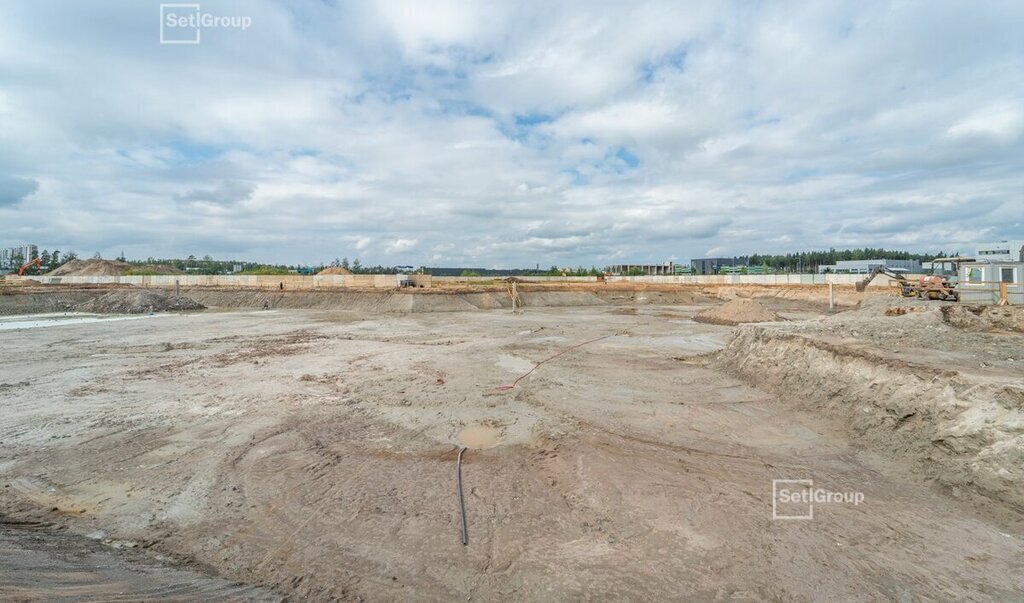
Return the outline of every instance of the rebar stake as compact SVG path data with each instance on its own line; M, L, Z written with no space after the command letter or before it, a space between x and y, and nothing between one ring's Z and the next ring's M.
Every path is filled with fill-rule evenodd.
M458 451L456 472L457 490L457 496L459 504L461 519L461 541L464 546L468 544L467 524L462 485L461 474L461 470L462 456L467 447L461 446Z

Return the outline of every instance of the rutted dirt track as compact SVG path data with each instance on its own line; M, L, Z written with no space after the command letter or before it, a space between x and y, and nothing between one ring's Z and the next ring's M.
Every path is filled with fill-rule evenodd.
M947 495L942 487L916 474L917 462L863 447L835 419L805 411L804 401L768 393L709 365L704 355L725 345L734 329L692 322L697 306L594 307L529 309L524 315L476 311L369 317L350 312L298 310L209 312L116 323L65 326L3 333L0 428L0 512L11 520L48 522L76 534L96 534L219 576L295 596L315 598L528 600L696 598L797 599L1018 599L1024 596L1024 542L1019 514ZM812 520L772 520L772 479L813 479L816 488L864 494L863 504L818 504ZM467 452L463 463L470 545L460 545L453 470L459 432L470 426L492 427L500 434L497 447ZM512 390L500 390L538 362L576 343L611 335L544 364ZM775 311L794 319L801 312L780 302Z

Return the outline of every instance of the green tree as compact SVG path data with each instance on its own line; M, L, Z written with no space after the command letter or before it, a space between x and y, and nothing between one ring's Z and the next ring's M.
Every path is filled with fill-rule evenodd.
M352 262L351 271L354 273L358 273L362 272L362 265L359 259L357 258Z
M350 265L349 261L347 257L344 257L341 261L340 266L346 270L350 270Z
M43 267L49 268L52 260L52 256L48 250L44 249L38 258L41 260Z

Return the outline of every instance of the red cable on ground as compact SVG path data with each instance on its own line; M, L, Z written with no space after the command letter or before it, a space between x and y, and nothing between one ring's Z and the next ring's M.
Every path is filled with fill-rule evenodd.
M614 336L614 334L610 334L583 342L565 349L537 363L530 370L519 377L510 385L505 385L499 386L495 389L502 390L508 390L512 389L522 380L534 372L538 367L547 362L562 355L586 345L601 340Z

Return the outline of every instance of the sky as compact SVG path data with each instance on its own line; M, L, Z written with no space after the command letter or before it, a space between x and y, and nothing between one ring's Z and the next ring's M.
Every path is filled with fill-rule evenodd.
M201 27L199 44L161 44L195 31L169 28L168 21L158 1L24 1L0 2L0 246L31 242L43 248L134 258L202 256L284 263L320 263L343 257L368 263L500 268L678 261L696 257L872 246L924 252L972 252L976 242L1024 238L1024 4L1018 1L608 2L328 1L201 1L199 14L244 18L248 27Z

